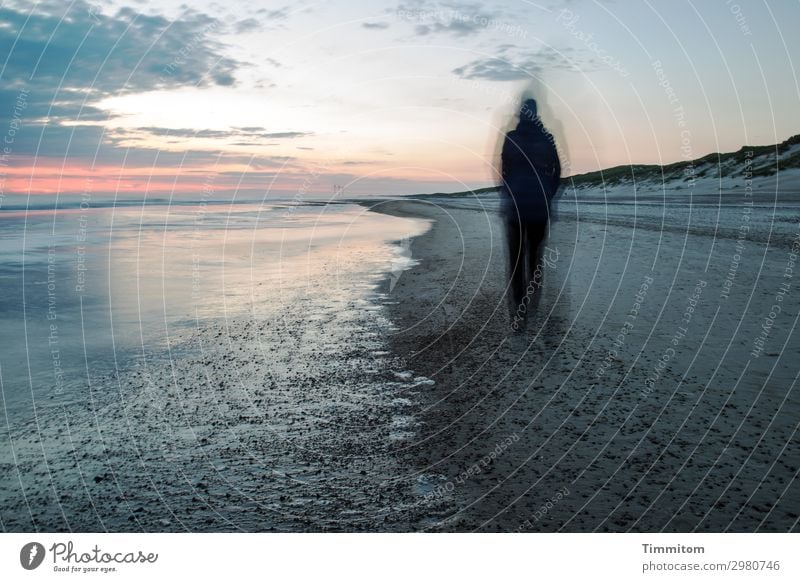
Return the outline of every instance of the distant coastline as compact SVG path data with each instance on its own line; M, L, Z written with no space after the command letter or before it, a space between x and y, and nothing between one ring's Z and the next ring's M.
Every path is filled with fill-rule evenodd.
M745 145L735 152L713 153L698 158L663 165L655 164L637 164L623 165L570 176L563 178L564 187L578 194L601 189L607 190L619 187L648 191L679 190L695 190L703 194L722 191L731 191L741 187L745 180L752 180L752 187L766 189L778 185L783 190L800 191L800 133L774 145L760 146ZM499 186L490 186L476 189L456 192L414 194L411 198L454 197L488 194L499 191ZM781 176L781 183L776 179Z

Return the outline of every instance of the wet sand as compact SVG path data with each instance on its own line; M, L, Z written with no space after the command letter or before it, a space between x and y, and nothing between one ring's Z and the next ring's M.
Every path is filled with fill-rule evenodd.
M165 351L149 344L145 356L109 375L88 359L87 384L71 387L69 398L37 397L36 414L27 422L8 422L0 484L2 529L14 531L797 531L800 514L797 373L798 343L794 333L799 296L793 288L784 297L758 357L749 356L784 276L791 239L759 236L743 242L699 232L640 227L619 218L613 223L563 213L551 230L538 307L524 332L515 332L504 293L506 255L501 220L491 200L428 199L366 203L377 212L429 220L434 224L426 234L397 241L392 268L381 268L371 242L322 254L318 265L301 253L303 278L275 294L268 277L252 281L247 259L241 280L229 281L230 288L247 299L247 308L170 331ZM725 283L734 253L742 258L733 284ZM247 237L232 256L250 257Z
M405 437L401 427L408 405L424 379L396 376L380 336L385 322L370 314L354 322L352 314L333 305L328 313L314 315L331 334L330 351L297 358L305 350L302 328L291 320L219 322L191 331L182 342L176 337L172 358L161 361L151 359L114 377L98 378L83 402L65 406L39 406L36 421L15 427L9 439L15 462L4 463L0 488L4 500L3 527L11 531L287 531L406 531L430 510L404 481L393 450ZM266 340L277 335L281 343Z
M425 223L400 220L352 205L280 207L209 206L200 208L156 207L130 215L130 229L122 229L122 212L114 210L118 235L110 240L101 226L94 251L102 260L90 265L87 287L98 294L81 298L80 310L69 310L72 248L58 246L53 254L63 269L53 276L63 383L54 383L52 363L26 360L25 344L16 355L7 343L0 366L5 427L0 436L0 529L12 531L406 531L434 514L406 478L395 452L413 435L412 409L421 389L431 382L403 369L384 341L392 326L384 310L391 273L400 273L408 258L389 240L425 231ZM50 322L33 308L40 304L43 275L27 264L28 293L8 291L6 316L21 327ZM32 332L27 336L31 353L53 348ZM29 303L25 322L18 301L23 295ZM68 333L76 329L92 341L77 341ZM70 230L73 214L59 216ZM107 279L112 291L94 284ZM108 318L117 324L109 334Z
M379 202L375 211L434 220L433 229L410 244L418 265L403 274L395 286L388 316L398 327L389 344L418 373L434 380L418 413L420 435L404 456L426 485L426 500L452 507L451 514L432 528L445 531L797 531L800 514L798 423L800 403L795 387L799 343L795 332L800 290L786 296L761 356L749 355L784 275L790 240L771 247L747 240L737 249L735 239L678 229L636 228L636 222L585 220L565 212L552 227L538 308L524 332L514 332L504 286L506 260L502 224L495 205L483 199L428 198L422 200ZM733 284L725 283L734 253L742 258Z

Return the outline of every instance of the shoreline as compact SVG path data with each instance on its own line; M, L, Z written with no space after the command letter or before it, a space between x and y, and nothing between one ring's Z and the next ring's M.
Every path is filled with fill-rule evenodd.
M433 221L427 232L391 239L383 216L382 239L396 251L369 262L377 243L319 248L327 258L311 280L319 290L285 288L280 303L266 290L249 297L256 309L209 320L170 339L169 354L149 354L133 367L106 374L92 368L91 383L23 426L8 428L15 456L0 484L4 528L91 531L570 531L796 531L800 512L796 434L800 403L793 389L800 346L791 341L800 297L786 293L767 337L758 334L786 267L787 249L742 241L637 227L636 216L629 224L566 219L553 223L538 305L525 330L517 333L504 295L506 262L503 218L487 200L424 199L374 200L363 205L377 212ZM758 273L743 260L735 280L727 276L733 253L761 260ZM749 357L753 337L763 343L759 358ZM241 290L252 275L244 269Z
M737 343L720 353L749 297L740 293L724 302L716 296L736 241L567 219L554 223L547 244L559 254L556 266L545 271L539 307L523 333L513 333L504 293L506 261L500 213L430 198L374 202L373 211L433 220L433 227L410 245L416 263L397 281L387 313L398 329L388 337L392 350L416 372L436 382L423 394L419 437L404 456L427 486L426 498L455 508L447 518L430 526L435 531L675 531L796 531L799 506L795 476L797 465L787 448L759 446L755 443L791 443L800 404L791 395L791 382L783 381L766 392L762 377L774 362L782 371L775 379L794 374L790 358L753 361L745 374L740 367L748 346ZM711 269L703 270L705 248L714 241L720 256ZM697 253L679 253L688 236ZM736 285L744 286L752 274L742 271ZM661 253L654 269L649 253ZM781 262L785 248L771 250ZM748 253L760 244L748 241ZM643 295L642 282L651 281Z
M292 216L313 226L289 231L300 240L285 240L275 228L253 234L247 218L224 229L227 244L220 249L213 231L205 232L209 248L186 244L169 254L173 297L184 300L191 318L164 307L172 317L161 344L148 337L128 361L121 358L122 342L114 344L113 360L87 348L88 365L71 376L63 395L44 382L28 403L21 398L17 412L8 415L0 478L1 520L4 530L151 532L208 531L409 531L433 511L422 504L395 454L411 433L415 390L427 379L401 374L383 339L390 325L382 311L388 270L406 261L393 253L389 238L419 232L416 225L351 207L326 223L317 211L299 211ZM145 263L139 285L160 284L159 271ZM159 236L155 250L143 243L141 257L160 257L163 244ZM58 322L66 345L66 304L61 302ZM88 302L78 321L90 320ZM106 278L104 263L92 275ZM137 230L134 241L152 241ZM111 265L112 274L125 267L124 262ZM127 313L115 302L115 316ZM134 325L147 321L140 311ZM114 362L109 371L97 363ZM211 223L216 215L203 215Z

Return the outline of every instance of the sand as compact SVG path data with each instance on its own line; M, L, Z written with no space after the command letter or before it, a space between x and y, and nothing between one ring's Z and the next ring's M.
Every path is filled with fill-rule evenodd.
M613 220L563 210L548 239L537 309L523 331L515 331L505 292L505 245L496 200L489 197L366 202L374 211L429 220L434 226L424 235L397 241L396 260L381 273L365 266L363 277L342 278L334 263L315 284L334 291L322 304L287 295L269 310L207 319L170 337L167 351L148 344L147 358L105 375L89 360L92 381L65 400L38 399L35 420L9 424L0 487L2 529L9 531L570 531L797 531L800 515L797 373L798 343L795 332L800 291L785 275L797 223L787 222L780 232L757 232L737 245L735 224L717 228L669 223L610 207ZM369 262L345 250L335 261ZM739 256L735 278L729 276L734 255ZM254 305L272 295L253 293Z
M419 436L405 454L428 488L426 500L449 504L453 513L432 528L447 531L797 531L800 514L798 428L797 359L800 344L795 334L799 288L787 294L760 357L749 354L782 282L792 240L775 234L773 247L746 240L738 250L735 239L701 229L661 229L634 221L585 219L565 211L551 229L538 308L524 332L514 332L504 292L505 262L502 221L491 199L428 198L375 204L376 211L435 220L433 229L410 244L417 265L401 276L392 293L398 303L389 306L389 318L398 326L389 343L414 371L435 381L418 413ZM741 257L734 283L725 283L735 253Z
M278 208L205 206L195 233L193 209L159 207L149 210L141 230L137 221L107 248L109 237L100 230L99 264L89 272L93 281L110 278L113 290L103 303L105 287L98 288L98 297L83 297L82 311L68 310L66 289L71 273L57 276L59 341L65 366L72 365L60 390L53 382L51 362L25 364L25 351L4 350L0 379L5 426L0 435L0 528L9 531L404 531L431 513L415 490L396 478L405 475L393 450L410 436L408 408L425 379L401 374L384 338L391 325L382 309L391 269L401 273L405 258L384 239L419 233L401 220L353 206ZM21 327L49 321L33 311L40 296L28 293L27 322L22 322L17 292L6 300ZM49 349L29 333L30 352ZM75 328L91 340L82 344L67 333ZM112 338L104 321L112 314L116 324ZM59 253L59 262L69 266L70 248ZM166 213L172 217L170 230L157 220ZM28 387L28 367L37 374ZM30 266L27 279L38 280Z

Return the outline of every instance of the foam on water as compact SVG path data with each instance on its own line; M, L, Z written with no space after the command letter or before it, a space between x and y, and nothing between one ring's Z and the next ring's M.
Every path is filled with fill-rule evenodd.
M376 294L386 283L387 274L398 270L396 241L407 240L428 228L426 223L369 212L353 204L309 205L258 202L249 204L154 204L116 207L15 210L0 212L0 340L4 347L0 357L4 394L9 408L30 408L35 398L64 397L90 381L92 368L106 372L125 368L131 359L166 354L184 329L199 326L205 321L246 317L278 319L287 310L303 309L311 330L326 323L328 309L381 310Z

